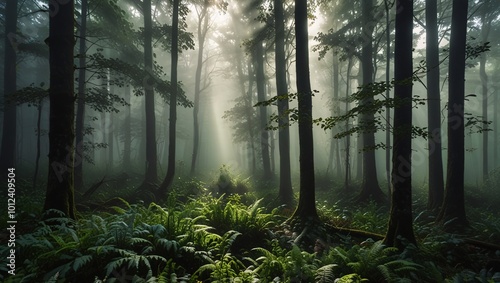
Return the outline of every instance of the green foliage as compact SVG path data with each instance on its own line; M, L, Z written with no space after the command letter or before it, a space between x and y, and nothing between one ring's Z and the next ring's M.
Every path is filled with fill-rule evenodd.
M443 233L433 222L432 213L418 214L415 221L416 236L420 239L418 248L411 246L402 252L386 247L381 243L368 240L358 244L347 236L339 242L335 239L324 243L323 248L308 252L293 244L295 236L277 224L285 219L277 215L277 209L267 214L262 199L246 205L242 195L234 194L215 198L203 191L204 184L195 180L177 183L176 192L171 194L163 203L133 204L117 199L109 210L113 214L86 214L76 222L55 211L51 211L52 218L40 223L30 232L19 233L17 244L18 256L24 260L13 277L0 277L3 282L115 282L181 282L416 282L498 282L498 274L490 267L499 257L493 251L486 257L483 250L468 244L463 236ZM362 207L347 207L340 201L333 204L320 202L317 207L322 219L330 223L372 231L383 230L386 223L385 210L373 204ZM495 244L498 228L495 207L482 206L486 202L478 201L483 209L474 210L469 214L471 218L484 218L473 225L477 235ZM178 194L195 190L196 199L187 198L181 202ZM6 246L1 246L0 255L5 256L8 252Z
M131 64L117 58L106 58L99 52L98 52L88 56L89 60L88 68L97 72L102 72L102 70L111 69L116 74L123 76L115 79L116 84L119 86L130 84L136 88L135 93L142 96L144 87L150 87L155 89L163 97L165 101L169 101L169 98L172 91L172 87L169 82L162 79L159 77L163 74L160 66L155 66L155 71L145 70L134 64ZM177 86L178 104L185 107L192 107L192 102L187 99L180 83Z

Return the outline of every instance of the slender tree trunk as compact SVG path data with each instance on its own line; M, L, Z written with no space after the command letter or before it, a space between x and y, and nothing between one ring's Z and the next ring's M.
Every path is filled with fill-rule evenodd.
M17 43L16 31L17 27L17 11L18 1L16 0L5 1L5 37L4 46L5 50L4 59L4 103L2 140L0 152L0 170L1 174L6 174L8 168L15 168L16 164L16 158L15 154L16 150L16 141L17 137L16 130L17 117L16 112L16 103L11 96L16 90L16 81L17 77L16 70L16 50L15 50Z
M344 191L348 193L351 179L350 152L351 142L350 140L351 136L347 135L345 139L346 146L345 147L345 170ZM346 74L347 81L346 86L345 101L346 99L345 106L345 113L349 113L349 104L350 104L348 99L350 94L351 85L350 78L352 66L352 60L351 56L348 60ZM350 127L350 122L347 118L345 125L345 132L349 131Z
M448 152L446 186L443 205L437 219L438 222L449 224L444 228L453 229L459 229L468 225L465 209L464 186L464 99L465 64L468 0L453 0L452 21L450 41L449 70L449 83L448 87L449 91L448 106Z
M299 202L293 217L308 219L318 219L315 203L315 183L313 139L312 108L312 92L310 82L308 47L307 0L295 0L295 21L296 43L296 76L298 99L299 120L298 123L299 128L300 176L300 191Z
M249 83L248 90L247 103L248 103L246 108L248 112L247 113L248 124L250 140L250 145L252 153L252 174L256 174L256 151L255 140L253 112L253 87L254 79L251 62L249 60L248 65L248 69Z
M493 104L494 109L493 110L493 116L494 114L493 121L494 128L493 133L493 146L494 144L493 151L493 162L494 168L496 168L498 163L497 161L499 157L498 154L498 149L500 145L499 141L498 140L498 133L499 129L498 124L500 122L498 119L498 103L499 105L498 97L500 94L497 89L496 92L493 96L494 103Z
M130 86L126 86L124 90L125 95L127 104L129 104L125 108L125 117L123 127L124 138L123 161L123 170L126 171L130 170L131 166L131 104L130 106L131 98L131 91Z
M177 108L177 87L178 83L177 76L178 54L179 12L179 5L180 0L174 0L173 5L172 30L171 57L171 78L172 92L170 96L169 109L170 107L169 120L169 150L168 165L166 176L159 189L159 196L161 197L166 195L168 189L173 181L175 173L175 166L176 158L175 154L176 148L176 130Z
M339 96L339 63L338 56L334 54L333 71L333 82L334 86L333 91L333 103L332 108L333 110L341 108L338 106ZM336 176L339 177L341 176L341 172L340 151L340 141L337 139L333 139L333 137L331 142L334 144L335 150L335 160ZM332 134L335 132L333 128L332 130Z
M266 129L268 121L267 110L267 106L259 106L259 118L260 140L262 159L263 163L264 177L266 179L272 176L271 170L269 150L270 145L269 140L269 135ZM258 42L255 47L254 55L255 65L257 92L259 102L267 100L265 85L264 58L264 50L262 42Z
M374 130L370 129L365 129L362 135L363 139L363 176L361 188L361 192L358 199L360 201L365 201L371 199L379 202L384 200L384 195L379 186L378 182L375 158L375 141ZM372 82L373 74L373 64L372 60L373 56L373 45L371 41L373 30L372 19L371 15L373 8L373 0L362 0L363 22L363 32L370 40L369 42L365 42L362 48L362 54L363 84L365 87ZM374 121L374 113L366 113L361 115L361 122L362 126L371 128L375 126ZM363 105L370 105L374 100L373 96L370 94L360 102Z
M112 173L113 169L114 149L114 131L112 130L113 126L113 124L114 116L112 112L108 113L109 117L107 128L108 134L107 139L108 137L108 149L107 147L108 153L107 168L109 173Z
M155 112L154 93L153 84L148 81L145 85L144 92L145 90L145 104L146 126L146 169L144 185L155 183L158 179L157 172L157 157ZM153 73L152 33L151 0L144 0L143 4L144 22L144 53L145 67L147 71Z
M49 156L49 167L46 196L44 207L45 211L55 209L63 212L67 217L75 218L74 188L74 141L75 137L74 130L74 104L75 100L74 93L74 56L73 52L74 44L74 1L68 1L61 3L50 1L49 6L50 17L49 22L49 37L47 41L49 48L50 78L50 89L49 93L50 101Z
M275 14L275 26L276 30L275 37L276 58L275 62L276 70L276 80L277 96L282 98L278 100L279 130L278 134L279 144L280 174L280 180L279 195L280 201L284 204L291 204L293 198L293 194L291 178L290 157L289 117L287 112L289 108L288 95L288 88L286 78L286 65L285 42L285 29L284 25L285 21L282 1L278 0L274 0Z
M79 59L78 82L77 110L76 117L76 147L83 149L84 129L85 105L85 100L86 92L85 88L86 84L86 37L87 15L87 0L82 0L81 5L81 13L79 39ZM79 158L81 162L75 163L75 190L79 190L83 189L83 156ZM83 150L79 150L76 154L80 154L78 152L83 152Z
M482 88L482 118L484 121L488 121L488 77L485 69L487 58L487 54L483 52L480 58L480 65L479 72ZM482 134L483 142L482 154L483 164L482 163L483 171L483 183L488 179L489 168L488 170L488 157L489 153L488 148L488 139L489 133L488 124L483 124L483 136ZM491 25L491 21L486 19L487 9L484 9L481 19L482 24L481 35L483 44L487 42Z
M386 106L385 110L386 118L386 145L385 153L387 188L388 196L392 195L391 194L391 153L390 124L391 118L390 107ZM390 14L391 10L388 0L384 0L385 7L386 13L386 79L386 84L389 84L390 80L390 74L391 52L391 42L390 35L391 31L390 20ZM390 97L390 91L388 87L385 94L387 99L391 98Z
M43 105L43 98L40 98L38 102L37 109L37 136L36 151L35 164L35 168L33 178L33 189L35 190L36 188L38 179L39 163L41 152L40 154L41 148L41 120Z
M206 35L208 31L208 0L204 0L204 5L200 14L198 18L198 29L197 33L198 39L198 58L196 71L195 76L195 85L193 115L193 150L191 164L191 169L190 174L193 176L195 173L196 163L198 154L199 146L199 123L198 118L199 110L199 106L201 87L201 76L203 65L203 61L204 47Z
M438 209L442 204L444 192L444 183L442 157L441 132L441 122L440 83L439 52L437 12L437 0L428 0L426 3L426 54L427 76L428 119L428 132L430 136L428 140L429 156L429 169L428 208L432 210Z
M396 247L401 250L408 244L416 244L416 241L413 230L411 173L412 167L411 163L412 107L412 85L413 67L412 63L413 19L413 0L400 0L397 4L397 10L401 12L396 14L395 65L395 86L394 97L399 101L394 111L393 153L392 186L392 196L390 218L387 232L384 240L384 244Z

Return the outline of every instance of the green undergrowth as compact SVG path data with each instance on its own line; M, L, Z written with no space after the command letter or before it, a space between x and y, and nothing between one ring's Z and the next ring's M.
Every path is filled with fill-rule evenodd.
M500 224L498 214L493 209L470 206L468 210L471 227L467 235L445 234L440 227L433 224L434 214L425 210L425 193L417 191L414 198L415 233L419 242L418 247L410 245L402 252L385 246L377 239L352 238L349 234L319 228L314 230L315 246L304 246L297 240L303 231L296 231L284 224L291 213L290 209L276 205L274 182L253 182L247 178L233 175L225 169L211 181L205 182L194 179L176 180L167 199L161 202L133 203L117 196L117 187L106 188L91 198L92 203L109 199L106 207L83 205L77 220L70 220L61 215L44 223L39 221L42 194L26 195L18 205L20 213L16 245L16 276L8 275L5 263L0 266L0 281L5 282L338 282L500 282L500 251L488 250L466 243L467 237L498 244ZM385 233L389 208L373 203L358 205L349 203L351 196L335 197L325 194L316 202L320 219L331 226L355 229L381 234ZM0 248L2 258L6 258L9 251L5 245ZM226 191L219 191L222 185Z

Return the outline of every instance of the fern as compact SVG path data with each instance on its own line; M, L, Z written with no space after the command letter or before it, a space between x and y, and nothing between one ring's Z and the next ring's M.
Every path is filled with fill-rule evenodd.
M336 277L334 273L334 269L339 265L336 264L328 264L317 269L315 273L315 282L318 283L334 283Z

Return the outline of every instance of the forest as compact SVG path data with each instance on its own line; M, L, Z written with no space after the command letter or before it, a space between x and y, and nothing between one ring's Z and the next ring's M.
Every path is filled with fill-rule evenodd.
M0 78L0 189L1 193L0 282L316 282L320 283L377 282L500 282L500 156L499 151L500 41L500 2L494 0L112 0L0 0Z

